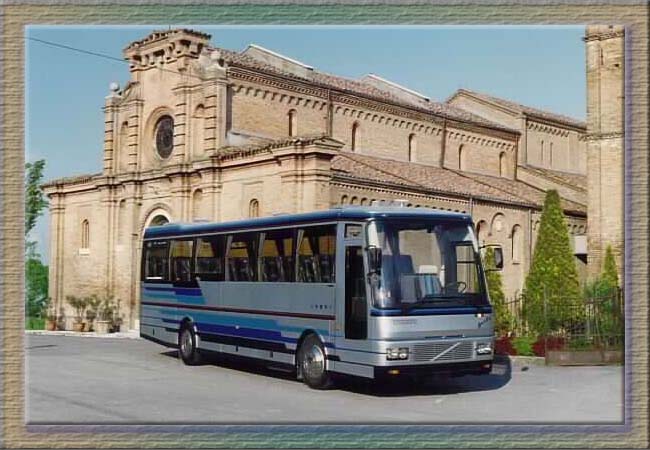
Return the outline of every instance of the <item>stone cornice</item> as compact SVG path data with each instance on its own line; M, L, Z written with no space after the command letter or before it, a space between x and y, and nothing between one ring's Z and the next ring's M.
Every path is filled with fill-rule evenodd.
M49 181L41 185L48 196L64 193L77 192L104 188L108 188L131 183L140 184L146 182L165 178L169 179L221 170L225 166L236 164L255 164L272 159L293 155L322 154L329 158L333 157L340 149L344 143L323 135L292 137L255 145L235 147L225 147L218 150L215 155L191 163L171 164L155 169L151 169L140 172L129 172L113 175L95 174L64 178Z
M588 42L596 40L600 41L615 38L624 37L624 30L617 30L604 33L600 33L590 34L582 38L584 42Z
M589 133L585 135L584 140L589 141L593 141L603 139L610 139L623 138L625 133L621 132L610 132L608 133Z
M275 88L282 89L320 98L326 100L330 94L332 102L338 102L361 107L402 117L429 122L440 127L445 119L449 125L467 130L478 131L491 134L495 137L510 140L516 140L520 133L515 130L508 130L491 127L487 125L463 120L412 105L377 98L367 95L325 85L315 82L304 81L276 74L267 73L260 70L253 70L231 64L228 70L229 78L245 81Z

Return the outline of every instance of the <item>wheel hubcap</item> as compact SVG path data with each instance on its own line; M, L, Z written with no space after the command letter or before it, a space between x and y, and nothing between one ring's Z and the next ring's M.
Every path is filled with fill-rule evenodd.
M185 358L190 356L192 349L192 340L191 333L186 330L182 333L181 338L181 352Z
M325 356L322 351L318 345L314 345L305 353L303 361L303 373L309 378L314 379L320 377L324 370L325 366Z

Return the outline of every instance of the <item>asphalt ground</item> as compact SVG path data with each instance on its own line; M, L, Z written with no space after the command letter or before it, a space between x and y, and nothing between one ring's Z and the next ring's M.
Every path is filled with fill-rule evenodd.
M396 379L389 383L380 384L354 378L341 379L332 390L316 391L295 380L290 374L245 361L211 357L204 365L190 367L182 364L174 351L141 339L120 339L41 335L26 335L26 419L29 424L200 424L301 423L382 424L399 423L428 424L467 423L620 423L623 419L623 368L619 366L575 367L554 367L514 364L504 361L496 364L491 375L427 380L424 384L416 384L408 379Z

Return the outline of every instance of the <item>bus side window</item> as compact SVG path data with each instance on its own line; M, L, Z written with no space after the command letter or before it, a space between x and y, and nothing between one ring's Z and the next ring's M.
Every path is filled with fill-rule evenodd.
M257 281L257 264L256 260L257 256L258 237L258 233L246 233L244 234L236 234L232 236L232 241L227 256L229 276L229 281Z
M336 238L336 225L328 225L326 226L306 227L300 230L299 234L300 238L300 244L298 248L298 281L305 283L317 282L318 283L335 283L335 260Z
M174 282L187 282L191 281L191 265L193 242L192 240L176 240L172 242L170 259L171 273L171 280Z
M210 237L197 238L196 249L195 270L196 274L200 279L208 281L225 281L225 236L210 236Z
M147 241L145 248L144 267L143 274L145 280L165 281L168 280L168 271L169 267L168 260L169 241Z
M294 230L290 229L284 230L271 231L264 233L264 238L260 254L261 276L262 281L267 282L294 282L294 258L293 254L294 242Z

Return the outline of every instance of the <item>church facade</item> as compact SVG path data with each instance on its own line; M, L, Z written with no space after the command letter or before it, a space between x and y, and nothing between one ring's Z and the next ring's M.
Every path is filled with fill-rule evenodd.
M253 44L240 53L212 46L209 35L191 30L178 29L156 32L128 46L123 52L130 65L130 81L123 88L113 85L105 103L104 165L100 173L53 180L43 185L50 202L50 294L56 307L65 309L65 295L109 294L120 300L120 312L129 328L138 327L141 238L146 227L171 221L225 221L249 217L323 209L346 204L368 205L374 200L404 199L413 206L471 213L481 242L500 244L506 257L503 278L507 297L520 293L529 267L546 190L552 188L560 193L580 272L585 274L588 194L587 124L574 119L521 105L489 95L461 89L444 102L436 102L419 93L373 74L355 80L323 73L306 64Z

